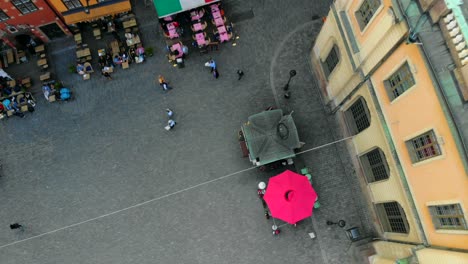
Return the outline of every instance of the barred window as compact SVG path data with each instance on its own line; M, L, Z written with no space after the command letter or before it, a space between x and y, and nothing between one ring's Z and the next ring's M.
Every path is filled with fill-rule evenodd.
M335 44L333 47L326 58L324 62L322 62L322 67L327 78L332 73L339 61L339 55L338 48Z
M82 2L81 4L80 0L62 0L64 4L67 8L69 10L77 8L82 7Z
M409 233L409 227L404 210L397 202L388 202L384 203L376 204L376 211L382 225L382 227L385 232L402 233Z
M38 9L31 0L12 0L12 4L23 14L27 14L38 10Z
M443 229L468 230L468 226L467 224L460 204L447 204L444 205L429 206L430 213L432 217L433 222L436 229Z
M350 133L354 135L357 134L365 129L370 126L370 114L366 102L361 96L353 105L346 110L345 114L347 123L350 129Z
M389 178L389 168L387 163L386 158L383 152L380 148L377 148L365 154L360 157L361 163L363 167L364 173L367 179L367 182L370 183L387 179Z
M392 101L398 97L415 84L415 82L408 63L406 62L403 66L398 69L394 74L392 74L388 80L384 81L385 88L390 99Z
M437 156L441 155L441 151L434 132L435 131L431 130L410 140L406 142L406 145L412 161L412 163L416 163Z
M9 19L9 16L2 10L0 10L0 21L5 21Z
M372 18L381 4L381 0L364 0L360 7L359 8L355 13L356 18L360 27L361 31L365 28Z

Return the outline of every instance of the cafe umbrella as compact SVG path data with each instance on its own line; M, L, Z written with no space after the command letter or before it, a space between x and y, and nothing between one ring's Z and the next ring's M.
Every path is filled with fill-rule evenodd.
M290 224L295 224L299 221L311 216L312 214L314 204L317 199L317 195L315 191L312 187L307 177L288 170L287 170L282 173L271 178L269 180L264 197L263 197L269 207L272 217L282 220Z

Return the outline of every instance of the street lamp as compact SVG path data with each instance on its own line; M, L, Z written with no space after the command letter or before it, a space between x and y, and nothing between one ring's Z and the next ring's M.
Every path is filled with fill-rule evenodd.
M340 227L344 227L346 224L347 223L343 220L339 220L338 222L334 222L329 220L325 223L328 225L338 225Z
M284 91L287 91L289 88L289 84L292 78L292 77L296 76L296 72L295 70L291 70L289 73L289 77L288 81L284 87L283 86Z

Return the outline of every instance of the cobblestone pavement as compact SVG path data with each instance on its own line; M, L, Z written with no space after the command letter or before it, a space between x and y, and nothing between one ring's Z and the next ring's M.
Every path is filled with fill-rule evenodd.
M164 59L164 41L157 25L153 6L144 7L140 0L135 8L145 45L155 47L155 55L142 65L133 65L127 70L117 69L109 82L97 73L87 82L67 72L66 66L74 60L74 50L66 47L72 40L68 39L49 44L49 51L55 72L76 94L75 100L68 103L47 103L39 94L37 111L23 119L11 118L0 125L0 143L5 176L0 181L0 257L2 264L25 263L310 263L361 263L362 259L354 256L343 230L325 225L326 220L346 219L348 226L360 226L365 234L373 234L368 211L343 144L300 155L298 162L313 168L314 185L319 195L322 207L296 228L285 226L279 238L271 235L271 221L266 220L256 193L257 182L268 178L279 171L260 172L256 169L236 174L230 174L250 167L249 160L242 158L236 135L242 122L250 115L276 104L288 111L292 111L306 149L336 140L341 136L336 130L335 120L326 114L309 67L308 56L314 37L320 29L320 22L311 20L314 15L325 16L331 1L261 1L224 0L227 16L237 17L236 28L240 36L237 46L222 45L219 51L203 55L191 52L183 69L174 68ZM282 96L282 88L292 67L299 73L291 82L292 99L286 101ZM173 131L164 131L166 106L173 109L178 123ZM203 65L211 56L217 61L221 77L216 81ZM165 94L154 81L155 74L166 75L174 89ZM7 228L12 221L26 225L24 232L13 232ZM245 75L241 81L237 80L236 69L244 69ZM117 210L152 200L148 203L113 214ZM317 239L311 239L307 234L316 231ZM1 246L31 238L6 247ZM96 48L99 43L89 44Z

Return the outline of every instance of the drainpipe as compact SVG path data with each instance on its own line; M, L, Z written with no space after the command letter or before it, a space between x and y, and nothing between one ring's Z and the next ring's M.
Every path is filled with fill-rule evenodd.
M411 209L415 217L415 221L418 227L421 232L421 237L424 245L429 246L418 211L415 203L405 174L397 153L395 144L391 135L390 130L384 117L383 112L381 108L373 85L369 79L368 83L369 91L371 95L374 102L379 119L382 124L384 133L389 145L394 160L402 183L403 189L405 193L408 198L408 202Z
M346 97L333 109L332 109L331 113L334 114L348 101L353 97L353 96L367 80L370 80L370 78L381 65L393 54L395 50L399 48L399 46L407 40L408 35L407 34L403 36L398 40L398 41L371 70L363 77L362 81L358 83Z

